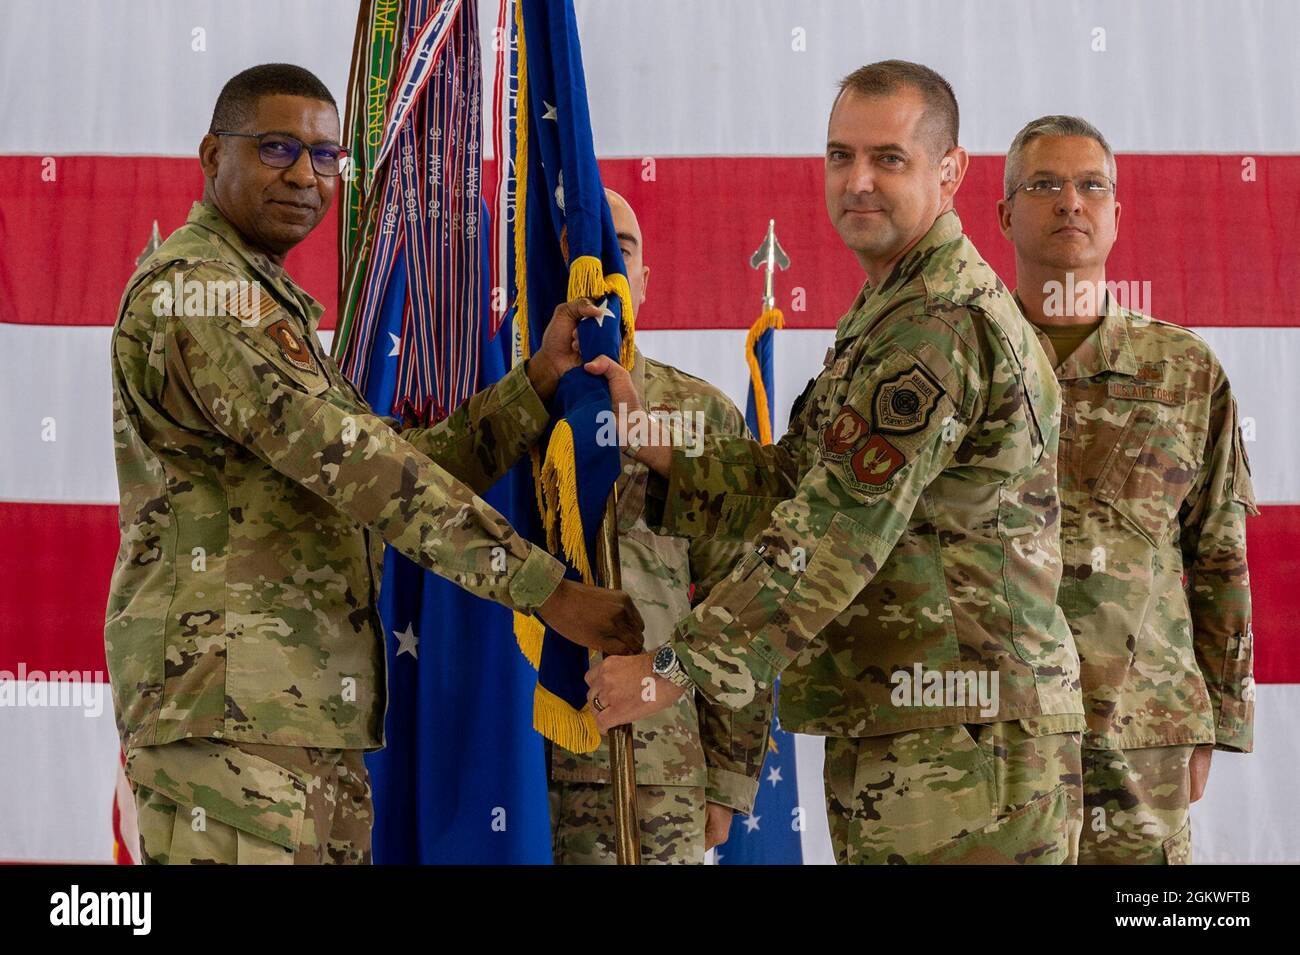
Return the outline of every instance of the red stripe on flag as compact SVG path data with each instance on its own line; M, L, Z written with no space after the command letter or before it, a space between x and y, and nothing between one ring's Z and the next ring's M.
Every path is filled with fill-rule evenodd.
M1252 605L1252 625L1255 641L1255 676L1258 683L1300 683L1300 641L1294 640L1292 629L1300 618L1300 588L1295 584L1300 577L1300 551L1296 548L1300 537L1300 505L1261 506L1261 515L1247 519L1247 552L1250 570Z
M164 238L185 222L193 202L201 198L204 182L196 159L149 157L67 156L44 158L33 156L0 156L0 195L5 196L0 225L0 322L54 325L112 325L126 284L149 237L155 219ZM327 308L328 327L333 327L337 295L337 212L333 208L311 235L287 256L286 267L295 280ZM54 181L42 178L47 169L53 169Z
M112 506L0 503L0 670L15 671L22 660L29 670L76 669L104 670L103 621L112 564L118 547L117 510ZM1256 643L1256 678L1259 683L1300 683L1300 642L1290 639L1291 622L1300 618L1300 589L1293 583L1300 575L1300 559L1294 542L1300 539L1300 505L1262 507L1262 514L1247 522Z
M640 328L748 328L761 297L762 280L747 264L771 217L793 266L777 278L778 301L790 327L831 327L850 304L862 280L861 269L830 226L824 207L821 158L651 158L602 161L603 179L636 207L646 240L646 263L654 270ZM1255 181L1242 181L1241 157L1213 155L1128 155L1119 157L1121 233L1107 269L1111 280L1150 281L1151 311L1158 317L1191 325L1300 326L1300 300L1290 293L1300 279L1300 265L1290 251L1300 245L1300 156L1258 156ZM164 235L181 224L203 185L193 158L57 157L57 182L43 183L41 157L0 157L0 194L7 196L0 224L0 321L48 324L111 324L126 280L156 218ZM997 229L995 205L1001 194L1002 158L974 157L956 204L969 233L1004 279L1013 279L1012 249ZM337 282L334 211L287 261L289 272L328 308L322 328L334 327ZM794 287L804 288L805 302L791 301Z
M98 670L107 681L103 636L104 620L111 573L119 542L116 506L0 502L0 669L16 674L21 662L28 670Z

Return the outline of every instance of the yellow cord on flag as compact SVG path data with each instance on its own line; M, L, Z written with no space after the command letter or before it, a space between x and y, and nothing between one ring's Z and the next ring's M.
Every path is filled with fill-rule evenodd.
M761 444L770 445L773 439L768 399L756 351L757 342L768 330L784 328L784 317L780 309L774 307L764 311L753 324L748 332L745 345L747 362L750 374L759 431L758 437Z

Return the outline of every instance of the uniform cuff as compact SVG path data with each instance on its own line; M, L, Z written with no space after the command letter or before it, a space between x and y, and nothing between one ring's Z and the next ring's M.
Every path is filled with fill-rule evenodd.
M709 767L707 771L706 798L707 802L726 806L741 814L747 815L752 812L758 788L758 780L741 773Z
M664 501L661 520L653 528L658 534L691 539L710 535L708 512L698 503L708 497L694 493L692 478L693 461L703 460L687 458L683 449L673 449L669 474L663 496Z
M679 633L670 641L683 668L694 682L697 689L709 702L735 710L752 703L757 691L771 686L777 671L766 661L751 652L748 647L735 649L712 643L694 646Z
M530 553L515 570L509 582L508 589L513 609L521 613L532 613L554 593L564 576L565 568L559 561L536 544L530 546Z
M526 417L526 423L532 433L540 435L550 421L550 415L527 375L527 362L522 362L514 367L496 383L502 407L517 402Z
M1215 728L1215 736L1214 749L1223 751L1246 753L1253 751L1253 723L1237 721L1220 722Z

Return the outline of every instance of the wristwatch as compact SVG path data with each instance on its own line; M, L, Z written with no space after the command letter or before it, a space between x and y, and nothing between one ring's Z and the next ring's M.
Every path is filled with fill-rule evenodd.
M666 680L675 686L682 689L690 689L695 683L684 668L671 644L665 644L656 651L652 661L652 670L654 674Z

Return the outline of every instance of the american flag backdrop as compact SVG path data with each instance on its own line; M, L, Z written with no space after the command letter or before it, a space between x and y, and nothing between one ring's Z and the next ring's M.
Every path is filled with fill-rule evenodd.
M1117 150L1123 220L1107 278L1150 284L1143 311L1193 328L1215 348L1238 396L1261 514L1249 521L1257 681L1255 753L1215 755L1206 798L1194 807L1194 857L1201 862L1300 862L1295 793L1300 781L1300 651L1291 629L1300 615L1296 546L1300 536L1300 302L1300 72L1295 56L1300 6L1281 0L1109 0L1039 3L1028 0L824 0L576 0L601 176L639 212L652 277L636 340L646 354L713 381L744 408L748 381L743 344L761 293L761 278L747 263L772 218L793 266L777 276L776 297L787 327L775 334L774 432L784 432L790 402L815 370L863 276L827 221L821 191L825 124L838 79L859 65L891 56L924 62L952 82L962 109L962 143L975 156L956 203L966 229L987 260L1013 285L1012 250L995 227L1004 150L1021 124L1044 113L1078 113L1099 127ZM155 221L164 236L181 224L203 185L195 154L218 91L229 76L256 63L286 61L312 69L344 103L356 12L354 0L10 0L0 13L0 580L0 721L0 860L110 860L119 752L107 690L56 706L27 706L23 687L59 670L106 682L102 633L109 575L118 541L108 342L120 295ZM803 809L798 837L803 862L829 862L818 739L799 736L779 771L762 779ZM324 335L335 326L338 277L335 213L286 262L291 274L327 307ZM735 829L732 839L758 839L789 820L778 817ZM480 20L495 23L496 3L484 1ZM485 83L491 84L493 55L485 50Z

